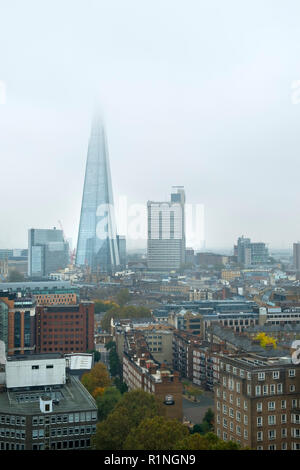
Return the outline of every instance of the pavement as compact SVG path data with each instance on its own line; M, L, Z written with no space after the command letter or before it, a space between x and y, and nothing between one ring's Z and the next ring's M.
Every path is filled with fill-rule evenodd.
M199 424L201 423L206 412L209 408L214 409L214 396L213 392L205 391L201 396L199 402L194 402L183 397L183 415L186 420L190 421L194 424Z

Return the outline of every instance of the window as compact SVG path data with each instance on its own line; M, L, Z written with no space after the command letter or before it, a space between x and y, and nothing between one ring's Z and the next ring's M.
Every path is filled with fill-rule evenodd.
M282 400L281 403L281 409L286 409L286 400Z
M262 410L262 402L258 402L257 405L257 411L261 412Z
M263 372L259 372L258 375L258 380L265 380L265 373Z
M39 366L37 365L32 365L32 370L38 370L39 368Z
M263 395L267 395L268 393L268 385L264 385L263 388Z
M283 424L287 422L287 415L286 414L282 414L281 417L281 423Z
M46 365L47 370L48 369L51 369L55 366L51 365Z
M282 438L286 438L287 436L287 428L282 428L281 431L281 436Z
M275 386L276 385L272 384L270 386L270 394L275 394Z
M268 410L270 411L275 410L275 402L268 402Z
M291 391L289 392L294 392L296 389L295 385L290 385L289 389Z
M261 417L257 417L257 427L259 427L263 426L263 418Z
M277 393L282 393L283 391L283 385L284 384L280 383L278 384L277 385Z
M279 379L279 371L273 371L272 377L274 378L272 379Z
M295 377L296 372L295 369L289 369L289 375L288 373L289 377Z
M268 430L268 439L270 440L274 440L276 437L276 430Z
M274 415L269 415L268 418L268 425L275 425L276 423L276 416Z
M255 389L255 394L256 396L260 396L261 394L261 386L256 386Z
M257 441L262 441L263 439L263 433L264 432L260 431L258 432L257 433Z

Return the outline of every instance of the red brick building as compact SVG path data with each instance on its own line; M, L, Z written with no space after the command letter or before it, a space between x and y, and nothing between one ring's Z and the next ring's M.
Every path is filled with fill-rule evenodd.
M76 305L36 306L36 353L58 352L62 353L83 352L94 349L94 302L84 301Z

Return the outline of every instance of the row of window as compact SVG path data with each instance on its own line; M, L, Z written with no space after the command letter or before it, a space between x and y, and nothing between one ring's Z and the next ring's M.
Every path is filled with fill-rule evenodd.
M283 385L284 384L281 383L277 384L277 389L275 384L265 385L262 386L260 385L255 386L255 396L268 395L270 394L283 393ZM294 392L296 391L296 387L294 384L290 384L289 387L289 392Z
M258 380L260 381L265 380L266 375L265 372L259 372L258 375ZM291 377L295 377L296 375L296 370L294 369L289 369L288 372L288 376ZM273 379L279 379L280 375L280 372L278 371L273 371L272 374Z
M292 450L300 450L300 443L292 443ZM267 448L267 450L276 450L276 444L269 444ZM286 442L282 442L281 445L281 450L287 450L288 448L288 446ZM224 441L228 441L228 436L227 432L223 432L223 439ZM240 440L235 440L233 436L231 436L230 435L229 440L237 442L239 444L240 444ZM217 429L217 434L220 439L221 437L221 430L219 429ZM263 446L257 446L257 450L264 450Z
M25 430L14 429L8 428L0 428L0 436L3 437L13 439L18 439L25 440Z
M83 448L90 447L91 443L91 439L81 439L83 440L78 440L64 441L60 442L60 441L51 443L50 448L52 450L74 449L79 448ZM34 445L33 448L34 450Z
M85 412L75 413L46 416L47 417L39 416L32 416L32 425L55 424L65 423L82 422L97 421L97 411L89 411Z
M18 425L25 426L26 424L26 418L22 416L4 415L0 415L0 423L3 424Z
M25 450L25 444L13 443L4 442L0 442L0 450Z
M243 378L246 376L246 372L242 369L238 369L238 368L229 364L225 364L222 362L220 362L220 370L224 370L224 369L228 372L232 372L234 375L239 376ZM265 372L258 372L257 375L258 380L265 380L266 374ZM295 377L296 375L296 369L289 369L288 372L288 376L291 377ZM272 371L272 375L273 379L279 379L280 375L280 371ZM247 372L247 379L251 381L251 372Z
M69 428L67 427L51 429L50 434L51 438L52 437L71 436L76 435L92 434L96 432L96 426L94 425L95 426L91 426L71 427ZM32 432L32 439L40 439L45 437L45 430L43 429L34 429Z

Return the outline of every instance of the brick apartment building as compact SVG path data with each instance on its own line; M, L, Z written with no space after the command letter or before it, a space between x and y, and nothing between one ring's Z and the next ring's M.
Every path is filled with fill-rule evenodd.
M202 340L199 336L187 333L176 329L173 334L173 368L179 372L181 376L187 378L197 385L201 386L206 389L212 390L215 383L217 383L219 377L218 368L219 359L217 353L220 349L219 345L213 345L206 341Z
M36 306L36 353L60 352L62 353L83 352L94 349L94 303L89 301L84 301L76 305Z
M164 413L167 418L174 418L182 421L183 417L182 404L182 393L183 389L178 372L173 372L163 364L159 365L153 358L149 350L146 340L141 332L126 333L123 356L123 380L127 385L129 390L140 389L155 395L163 406Z
M226 355L220 353L220 378L219 383L215 388L215 432L223 441L231 440L256 450L300 450L300 366L292 363L290 357L262 357L253 353Z

